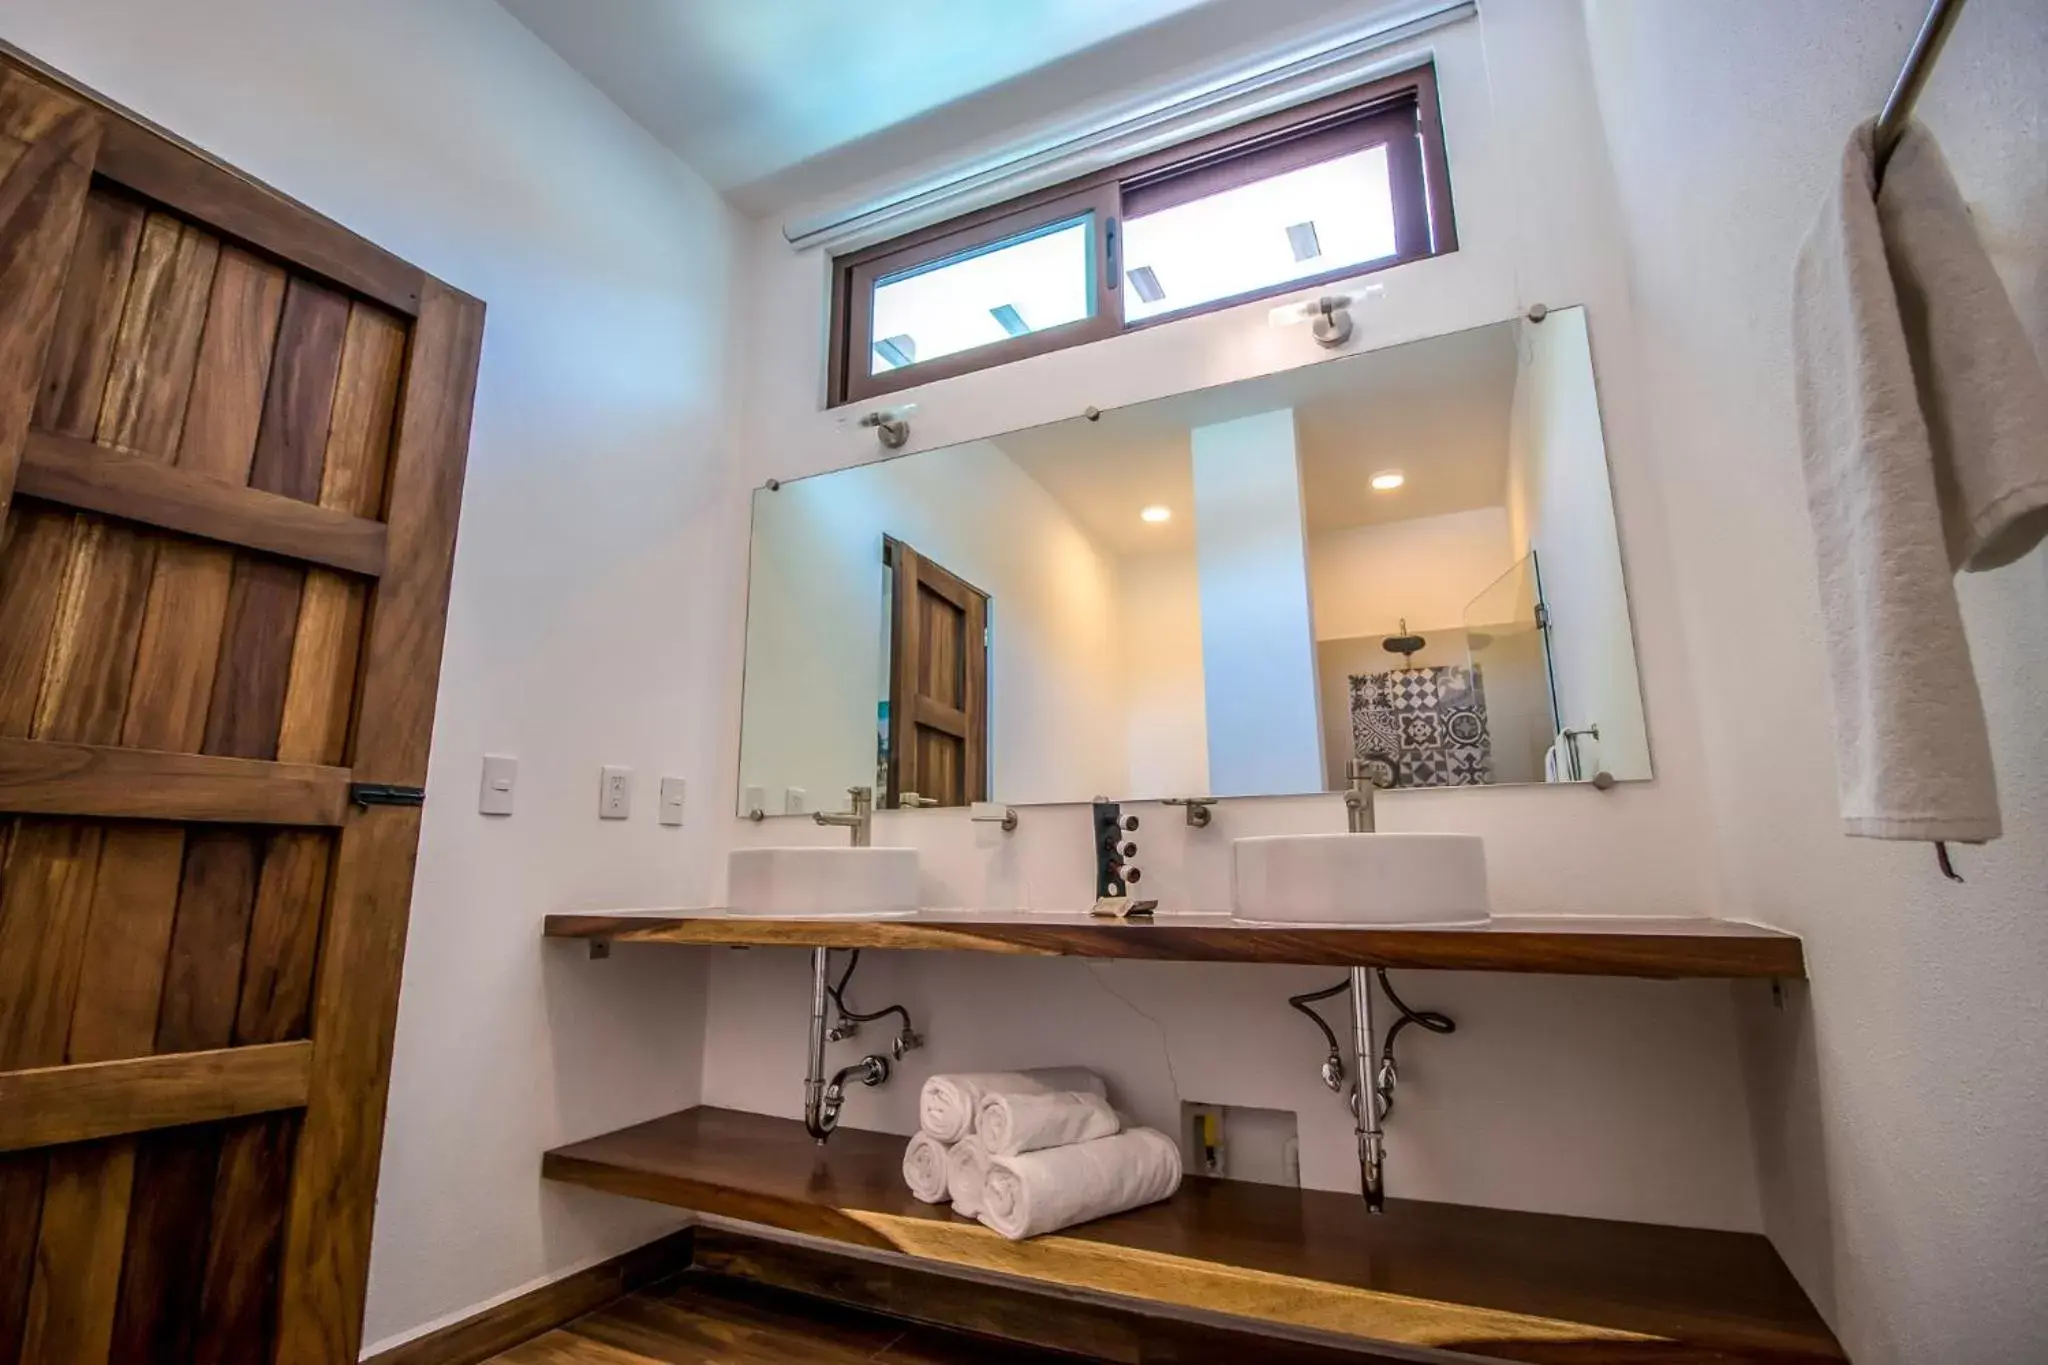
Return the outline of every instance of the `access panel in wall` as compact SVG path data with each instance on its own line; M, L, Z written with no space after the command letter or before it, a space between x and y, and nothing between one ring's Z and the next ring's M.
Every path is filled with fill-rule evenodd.
M1576 307L1497 324L764 489L755 494L740 813L826 809L850 786L875 785L884 808L930 803L901 789L903 604L890 546L905 545L975 588L981 667L948 675L949 719L971 727L991 800L1020 803L1313 793L1344 788L1354 771L1389 789L1648 779L1651 768L1585 311ZM945 805L980 797L971 783L939 794Z

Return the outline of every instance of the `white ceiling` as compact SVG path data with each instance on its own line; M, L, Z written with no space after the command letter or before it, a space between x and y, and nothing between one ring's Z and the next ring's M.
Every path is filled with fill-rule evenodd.
M1076 419L994 438L994 443L1052 495L1095 541L1117 556L1185 550L1193 545L1193 491L1188 432L1194 427L1285 407L1293 407L1310 534L1504 504L1509 420L1516 372L1516 323L1505 322L1109 412L1095 422ZM1402 469L1408 482L1390 494L1370 489L1370 474L1388 468ZM1176 514L1164 525L1146 525L1137 513L1157 502Z
M1068 115L1075 107L1269 46L1289 29L1311 29L1337 11L1357 9L1357 0L898 0L886 4L817 0L499 0L505 8L744 211L761 216L850 189Z

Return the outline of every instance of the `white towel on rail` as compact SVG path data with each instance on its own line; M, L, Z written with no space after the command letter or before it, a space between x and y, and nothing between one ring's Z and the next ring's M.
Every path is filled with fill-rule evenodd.
M946 1156L946 1188L955 1212L966 1217L975 1217L981 1212L986 1177L990 1158L980 1140L971 1134L952 1145Z
M914 1197L925 1203L942 1203L947 1201L947 1146L921 1131L911 1137L906 1147L902 1165L905 1180Z
M1872 129L1867 123L1852 138L1826 203L1800 250L1795 275L1795 362L1805 468L1833 685L1842 812L1848 834L1889 839L1981 841L1999 837L2001 825L1988 732L1952 580L1954 570L1995 568L2026 553L2048 533L2048 385L1935 144L1918 125L1908 128L1875 192Z
M928 1078L921 1090L919 1108L920 1127L941 1142L955 1142L972 1132L982 1097L993 1090L1014 1093L1040 1093L1052 1091L1086 1091L1106 1096L1106 1087L1099 1077L1083 1068L1046 1068L1028 1071L938 1074Z
M1006 1156L1115 1135L1122 1127L1121 1120L1105 1098L1089 1091L1060 1091L1035 1094L990 1093L984 1096L979 1109L975 1134L991 1156Z
M1173 1141L1156 1130L1139 1127L1092 1141L1004 1157L990 1157L981 1195L980 1221L1011 1241L1040 1235L1165 1199L1176 1192L1183 1174L1180 1153Z

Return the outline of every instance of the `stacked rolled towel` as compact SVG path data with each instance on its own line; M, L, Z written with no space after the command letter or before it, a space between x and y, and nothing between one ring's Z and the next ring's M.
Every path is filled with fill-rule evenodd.
M1104 1096L1088 1091L1059 1091L1033 1094L985 1093L977 1113L975 1134L990 1156L1007 1156L1094 1140L1119 1133L1123 1124Z
M939 1074L927 1079L920 1093L920 1129L939 1141L953 1144L974 1131L981 1100L989 1093L1030 1094L1079 1090L1106 1097L1106 1087L1099 1077L1083 1068L1048 1068L1031 1071Z
M903 1160L903 1174L913 1196L923 1202L937 1204L948 1200L948 1147L921 1130L910 1139Z
M1085 1142L989 1159L981 1194L980 1221L1009 1240L1022 1240L1170 1197L1178 1188L1182 1173L1180 1153L1173 1141L1158 1131L1140 1127Z
M955 1212L964 1217L977 1217L982 1210L984 1188L990 1157L979 1137L971 1134L953 1145L946 1155L946 1190Z

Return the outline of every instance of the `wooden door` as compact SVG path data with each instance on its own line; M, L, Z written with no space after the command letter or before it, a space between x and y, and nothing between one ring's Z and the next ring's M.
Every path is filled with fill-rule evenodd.
M27 67L0 60L0 995L0 1365L120 1362L348 1362L357 1359L388 1067L420 814L402 801L424 780L483 306L299 206Z
M987 799L988 596L898 540L885 540L885 558L892 575L888 789L884 805L892 808L908 804L959 806Z

